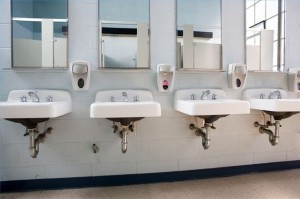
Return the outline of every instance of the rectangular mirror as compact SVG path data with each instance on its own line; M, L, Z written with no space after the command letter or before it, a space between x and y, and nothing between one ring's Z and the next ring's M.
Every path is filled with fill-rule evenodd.
M222 56L221 33L221 0L177 0L177 68L189 69L222 70Z
M67 66L68 20L68 0L11 0L12 20L12 67L33 68L66 68Z
M99 0L99 53L100 61L99 66L103 68L149 68L149 0Z
M285 0L245 0L246 26L246 62L249 70L277 71L282 71L284 67L284 60L285 38Z

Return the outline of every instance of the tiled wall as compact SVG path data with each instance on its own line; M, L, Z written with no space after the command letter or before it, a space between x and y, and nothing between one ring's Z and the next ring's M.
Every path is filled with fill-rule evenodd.
M50 120L48 124L54 128L53 132L40 147L40 153L37 159L33 159L29 156L28 147L28 137L24 137L25 128L20 125L0 120L1 152L1 181L11 180L113 175L188 170L281 161L300 160L300 114L282 121L279 144L275 148L271 146L266 135L260 135L252 122L262 120L262 113L253 111L250 115L233 115L218 120L214 125L218 128L212 132L212 141L211 146L207 151L202 148L201 139L193 134L188 128L189 123L194 122L194 117L188 117L173 110L172 105L173 93L158 93L156 86L155 66L160 63L176 64L175 39L175 0L151 0L151 71L125 71L97 70L98 63L97 36L97 0L69 0L69 61L85 60L90 62L93 68L90 90L83 92L72 91L69 71L57 72L44 72L31 70L23 72L17 72L13 70L0 70L0 99L5 100L10 90L32 88L59 89L69 90L72 94L73 106L73 112L61 118ZM96 90L107 89L121 89L123 88L148 89L152 92L156 100L160 102L162 107L162 118L146 118L137 122L135 132L130 134L128 139L129 143L127 154L122 154L119 136L112 133L111 122L104 119L89 119L89 106L94 100ZM244 0L222 0L222 14L223 66L233 62L244 62L245 55L244 48ZM178 72L176 77L175 88L224 88L231 98L241 98L241 91L232 90L227 88L227 78L226 73L200 73ZM298 8L300 4L299 0L287 0L287 18L287 38L299 38L296 42L287 40L287 52L294 51L287 56L287 62L291 68L300 64L296 43L300 41ZM6 68L11 66L10 47L10 0L0 0L0 68ZM280 87L286 89L287 78L285 74L256 74L250 73L246 88L261 87ZM94 142L99 146L101 151L95 155L90 148ZM294 92L289 94L297 96Z

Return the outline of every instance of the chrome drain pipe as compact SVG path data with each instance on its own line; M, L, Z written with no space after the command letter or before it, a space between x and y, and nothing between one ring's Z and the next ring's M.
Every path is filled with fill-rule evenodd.
M32 158L36 158L39 152L39 143L36 142L36 134L38 134L38 132L37 128L33 128L35 129L28 129L27 132L28 133L30 142L29 151Z
M205 122L204 127L196 127L196 125L194 124L190 124L189 127L190 130L195 130L195 135L203 137L202 138L202 145L205 150L207 150L210 146L211 141L210 137L210 133L209 129L211 128L214 129L216 128L212 125L214 124L206 123ZM202 130L205 129L205 132Z
M122 153L126 153L127 151L128 142L127 141L128 132L128 128L125 129L125 128L121 131L122 135L122 140L121 147Z
M52 127L47 128L43 133L39 134L38 128L37 127L33 129L27 129L26 132L25 136L29 135L29 152L32 158L37 158L38 152L39 154L39 144L44 142L46 135L46 134L50 134L52 131Z
M209 128L213 127L212 126L211 124L207 123L205 123L204 127L206 131L204 138L202 138L202 143L203 147L205 150L209 148L210 146L211 139L210 138L210 133Z
M134 131L134 123L132 122L128 125L124 125L120 124L119 127L114 121L113 124L112 128L114 133L116 133L118 129L122 129L119 131L119 135L122 140L121 141L121 147L122 153L126 153L128 148L128 137L129 133Z
M281 127L280 122L280 120L276 120L275 123L272 123L268 121L265 125L260 124L257 122L254 123L255 128L256 127L259 127L259 131L261 134L265 134L264 133L269 135L269 141L272 145L273 146L277 145L279 141L279 128ZM273 132L272 130L268 129L271 126L275 126L275 131Z

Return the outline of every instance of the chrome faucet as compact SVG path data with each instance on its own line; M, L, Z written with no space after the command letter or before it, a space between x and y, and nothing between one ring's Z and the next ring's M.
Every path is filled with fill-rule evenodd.
M32 99L32 102L40 102L39 96L38 96L36 91L34 92L28 92L29 97Z
M122 101L124 102L128 102L128 99L127 92L122 92L122 97L123 95Z
M277 90L273 92L270 92L270 96L269 94L268 99L281 99L282 97L281 92L278 90Z
M209 95L211 91L209 90L205 90L207 91L203 91L201 96L201 100L208 100L208 95Z

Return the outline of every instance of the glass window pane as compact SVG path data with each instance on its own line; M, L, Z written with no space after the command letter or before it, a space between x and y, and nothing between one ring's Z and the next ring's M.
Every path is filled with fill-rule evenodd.
M277 15L278 11L278 0L266 0L266 17L267 19L275 15Z
M249 8L248 8L246 12L247 12L246 15L247 15L246 20L246 25L247 29L252 26L254 25L254 6L253 6Z
M264 20L265 20L265 1L262 1L258 2L255 6L255 23L258 23Z
M247 8L253 5L254 4L254 0L246 0L246 8Z

